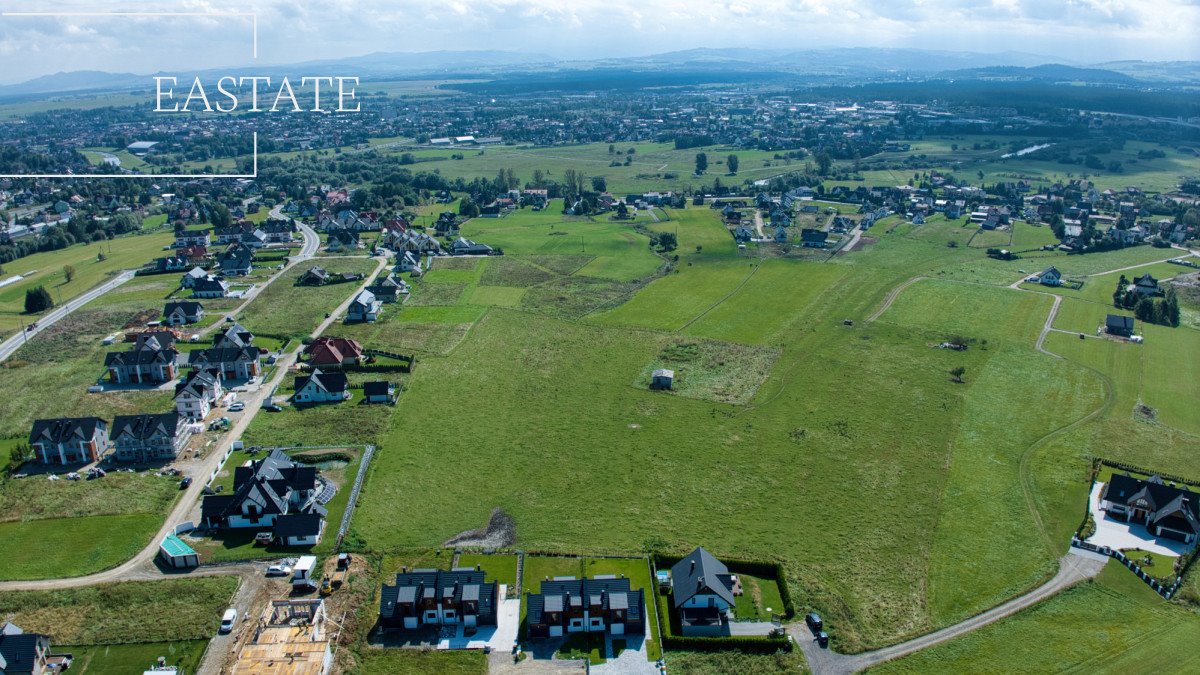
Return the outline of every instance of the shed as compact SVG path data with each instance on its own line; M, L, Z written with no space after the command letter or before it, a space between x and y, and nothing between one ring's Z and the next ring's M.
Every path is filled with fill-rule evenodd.
M198 553L174 534L170 534L160 543L159 558L167 567L178 569L185 569L199 566Z
M650 386L651 389L660 390L672 390L674 374L673 370L667 369L658 369L653 371Z

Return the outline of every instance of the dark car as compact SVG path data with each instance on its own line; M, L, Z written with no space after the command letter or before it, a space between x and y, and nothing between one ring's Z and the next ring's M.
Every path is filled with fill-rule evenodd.
M263 409L269 412L282 412L283 408L276 404L267 404L263 405Z
M823 628L823 622L820 616L815 612L808 612L805 617L805 621L810 630L814 632L821 631Z
M819 631L816 636L816 640L819 646L823 648L828 647L829 637L827 633L823 631Z
M193 481L192 477L184 477L180 482L180 489L187 489L191 485Z

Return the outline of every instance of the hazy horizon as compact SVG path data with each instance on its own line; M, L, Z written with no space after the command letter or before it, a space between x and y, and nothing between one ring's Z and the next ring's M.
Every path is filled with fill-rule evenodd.
M291 63L358 56L378 52L406 52L495 50L546 55L562 60L632 57L698 48L748 48L757 49L904 48L991 54L1014 52L1043 55L1059 63L1086 64L1120 60L1173 61L1200 59L1200 0L895 0L729 2L716 0L640 2L629 0L586 0L566 6L544 0L453 0L445 4L426 0L387 3L376 0L333 0L319 5L272 0L171 2L152 7L119 1L97 8L93 2L69 1L4 7L0 22L0 83L15 83L58 72L84 70L143 73ZM252 12L258 15L258 61L252 58L252 19L247 16L132 17L68 16L14 16L12 12Z

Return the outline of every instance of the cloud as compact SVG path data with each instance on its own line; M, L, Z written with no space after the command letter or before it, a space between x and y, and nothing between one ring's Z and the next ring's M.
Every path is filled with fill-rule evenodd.
M1200 60L1200 0L570 0L313 0L156 0L154 11L219 12L257 12L262 62L281 63L390 51L494 49L552 54L566 59L653 53L686 48L744 46L790 48L873 46L990 51L1020 50L1046 54L1059 60L1083 63L1125 58ZM0 81L16 81L59 70L97 69L142 72L250 65L250 19L234 17L3 17L0 27ZM21 11L98 11L91 0L31 0ZM146 3L118 0L103 6L112 11L145 11Z

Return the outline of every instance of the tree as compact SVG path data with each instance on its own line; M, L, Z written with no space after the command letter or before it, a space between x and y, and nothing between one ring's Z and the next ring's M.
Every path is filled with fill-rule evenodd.
M1180 310L1176 291L1174 285L1168 285L1165 292L1165 298L1163 302L1164 312L1164 324L1174 327L1178 327L1180 323Z
M954 382L959 383L964 383L963 376L967 369L963 366L958 366L953 368L948 371L952 377Z
M593 191L598 192L607 192L606 178L602 176L593 176L591 179L591 183Z
M739 162L738 156L734 154L730 154L727 158L726 163L729 169L729 173L732 175L737 173Z
M1156 318L1155 302L1150 297L1143 297L1138 301L1134 307L1135 318L1142 321L1154 323Z
M43 312L53 307L54 303L50 294L42 285L26 290L25 303L25 312L31 314Z
M1126 290L1128 286L1128 281L1126 276L1122 274L1119 279L1115 290L1113 294L1113 303L1115 308L1120 308L1124 307Z
M677 245L677 238L675 234L671 232L666 232L658 235L658 243L662 251L666 252L676 249Z
M707 170L708 164L706 153L701 152L696 154L695 161L695 173L699 175L704 173Z
M608 149L608 154L614 154L615 152L615 145L611 144L609 144Z
M816 156L817 167L818 167L818 175L826 175L830 172L832 165L832 159L827 151L823 151Z
M76 273L76 269L71 265L66 265L63 269L64 276L67 283L72 282L75 277Z

